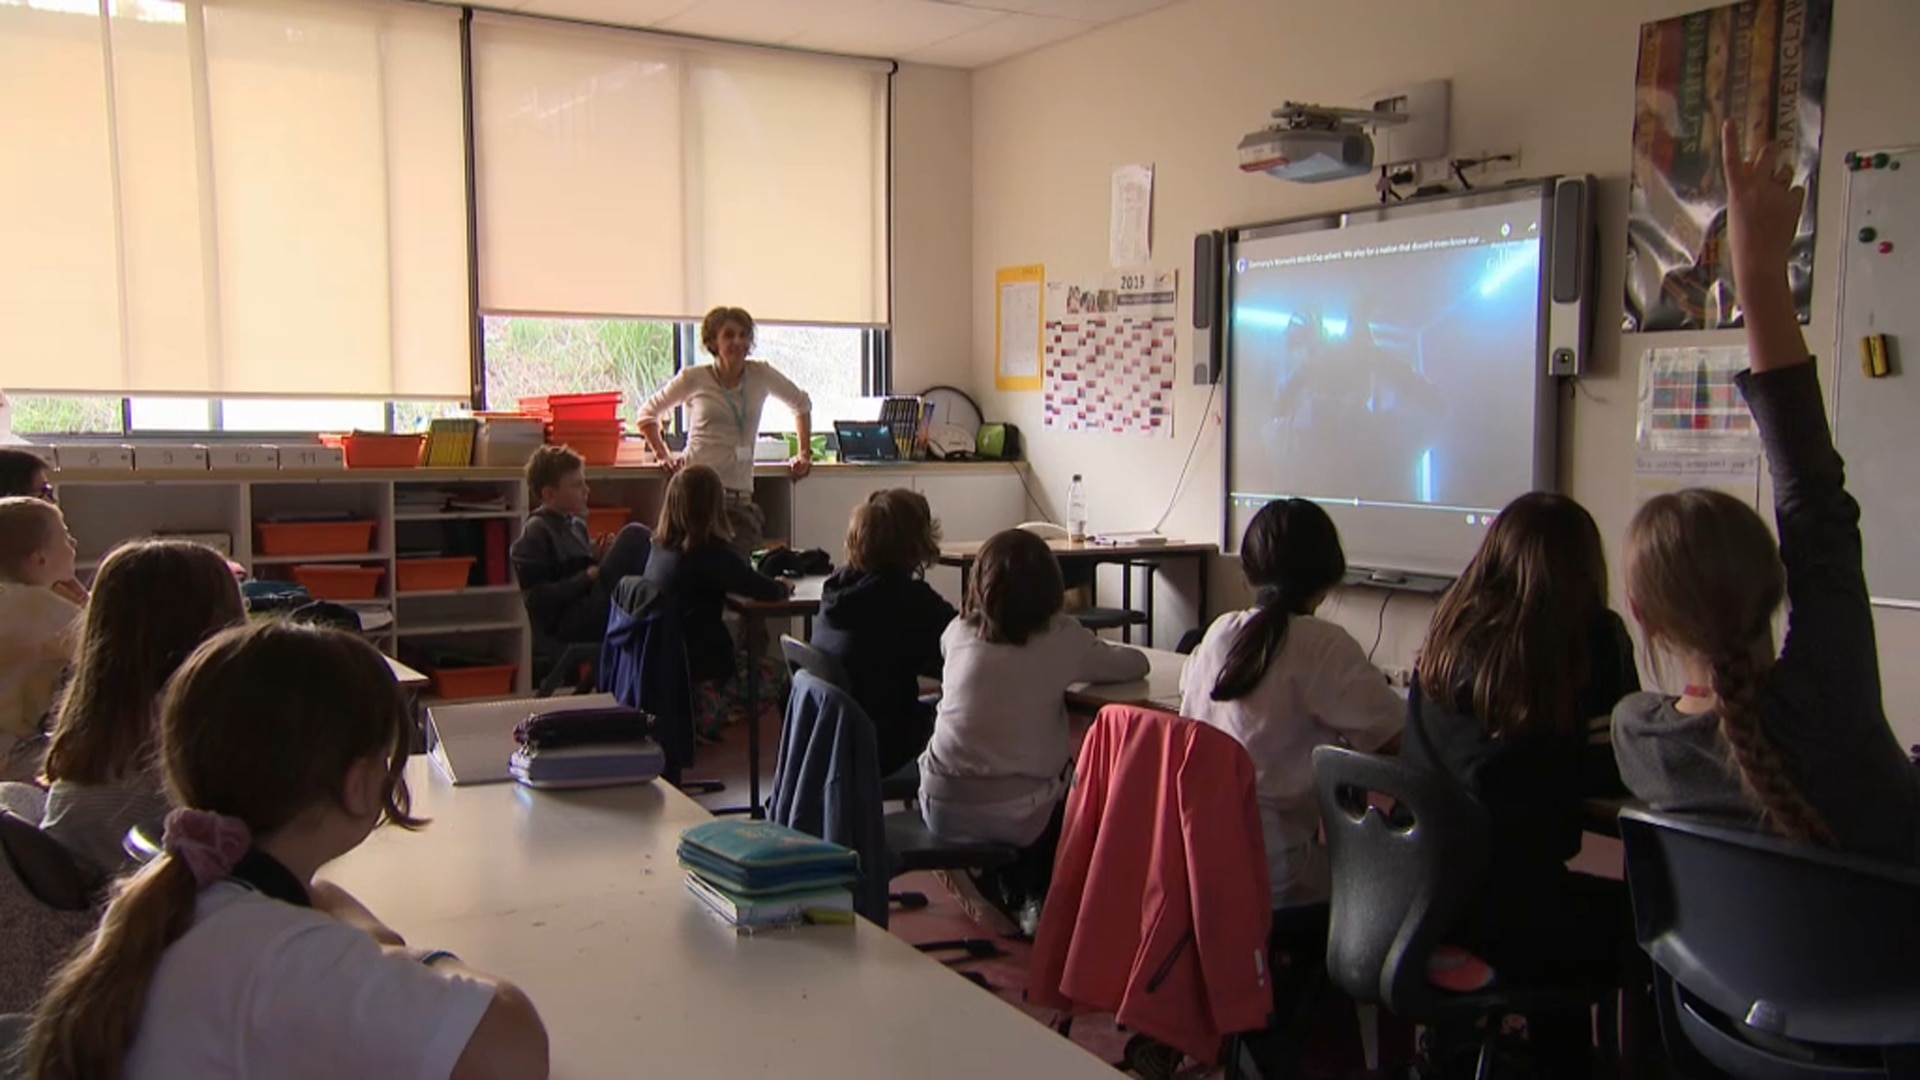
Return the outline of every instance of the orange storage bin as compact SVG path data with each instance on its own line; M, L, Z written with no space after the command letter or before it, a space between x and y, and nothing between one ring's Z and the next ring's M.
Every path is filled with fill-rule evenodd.
M556 395L522 398L519 403L522 411L557 422L586 421L613 421L618 419L618 409L624 395L619 391Z
M292 568L293 578L317 600L336 601L369 600L377 597L380 583L385 573L384 567L365 567L348 565L300 564Z
M471 571L476 559L472 557L450 557L446 558L404 558L397 561L396 588L400 592L459 590L468 587Z
M317 522L261 522L257 526L260 554L268 556L348 555L371 552L375 522L366 520L340 520Z
M549 429L548 440L550 444L567 446L582 457L588 466L609 466L616 463L623 435L619 420L602 422L555 422Z
M349 468L418 468L425 439L425 435L397 435L374 433L353 433L338 437L338 444L343 451L345 465Z
M591 507L587 514L587 524L590 537L595 538L620 531L631 520L631 511L625 507Z
M510 696L513 691L513 682L518 665L506 664L502 665L435 669L429 672L435 694L441 698L450 700Z

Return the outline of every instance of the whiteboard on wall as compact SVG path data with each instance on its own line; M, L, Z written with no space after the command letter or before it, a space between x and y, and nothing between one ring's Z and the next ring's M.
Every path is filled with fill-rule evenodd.
M1859 151L1874 167L1849 169L1842 251L1841 308L1836 349L1835 440L1847 463L1847 486L1861 505L1868 590L1878 604L1920 608L1920 409L1920 148ZM1885 335L1891 373L1878 378L1867 375L1862 359L1862 340L1872 335Z

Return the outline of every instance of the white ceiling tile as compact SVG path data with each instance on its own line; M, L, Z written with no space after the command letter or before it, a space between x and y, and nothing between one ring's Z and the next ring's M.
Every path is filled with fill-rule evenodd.
M698 0L525 0L516 5L522 13L542 15L629 27L649 27L662 20L678 14L695 5Z
M693 6L656 24L656 28L665 31L729 40L765 43L783 43L827 20L855 16L876 6L878 0L718 0L699 0Z
M997 12L925 0L881 0L857 13L822 18L787 42L797 47L884 57L896 57L973 30L1009 16Z
M985 65L1080 35L1093 28L1094 24L1077 20L1022 14L1010 14L988 24L902 55L900 59L929 64L967 68Z
M1099 24L1122 20L1161 7L1169 6L1179 0L957 0L959 2L985 8L1079 20Z

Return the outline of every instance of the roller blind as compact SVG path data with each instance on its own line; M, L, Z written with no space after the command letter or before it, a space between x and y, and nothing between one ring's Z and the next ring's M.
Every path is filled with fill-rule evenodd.
M312 0L115 0L103 5L37 0L29 5L0 3L0 96L47 107L0 109L0 141L14 163L0 173L0 207L9 240L0 244L0 320L26 330L0 345L0 387L41 392L421 398L468 396L470 376L466 297L465 186L458 12L423 6Z
M887 68L873 63L707 44L661 36L495 15L476 17L473 31L477 176L483 307L496 312L695 318L716 304L740 305L769 321L876 325L887 320L886 170L888 106Z

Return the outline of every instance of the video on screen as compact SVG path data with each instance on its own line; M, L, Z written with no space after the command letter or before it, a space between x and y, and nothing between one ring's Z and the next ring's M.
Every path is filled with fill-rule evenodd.
M1483 520L1534 483L1540 316L1539 202L1534 200L1312 232L1244 240L1233 251L1229 332L1233 394L1232 495L1236 511L1279 497L1307 497L1350 509L1336 514L1353 547L1404 556L1386 561L1448 567L1469 553Z

